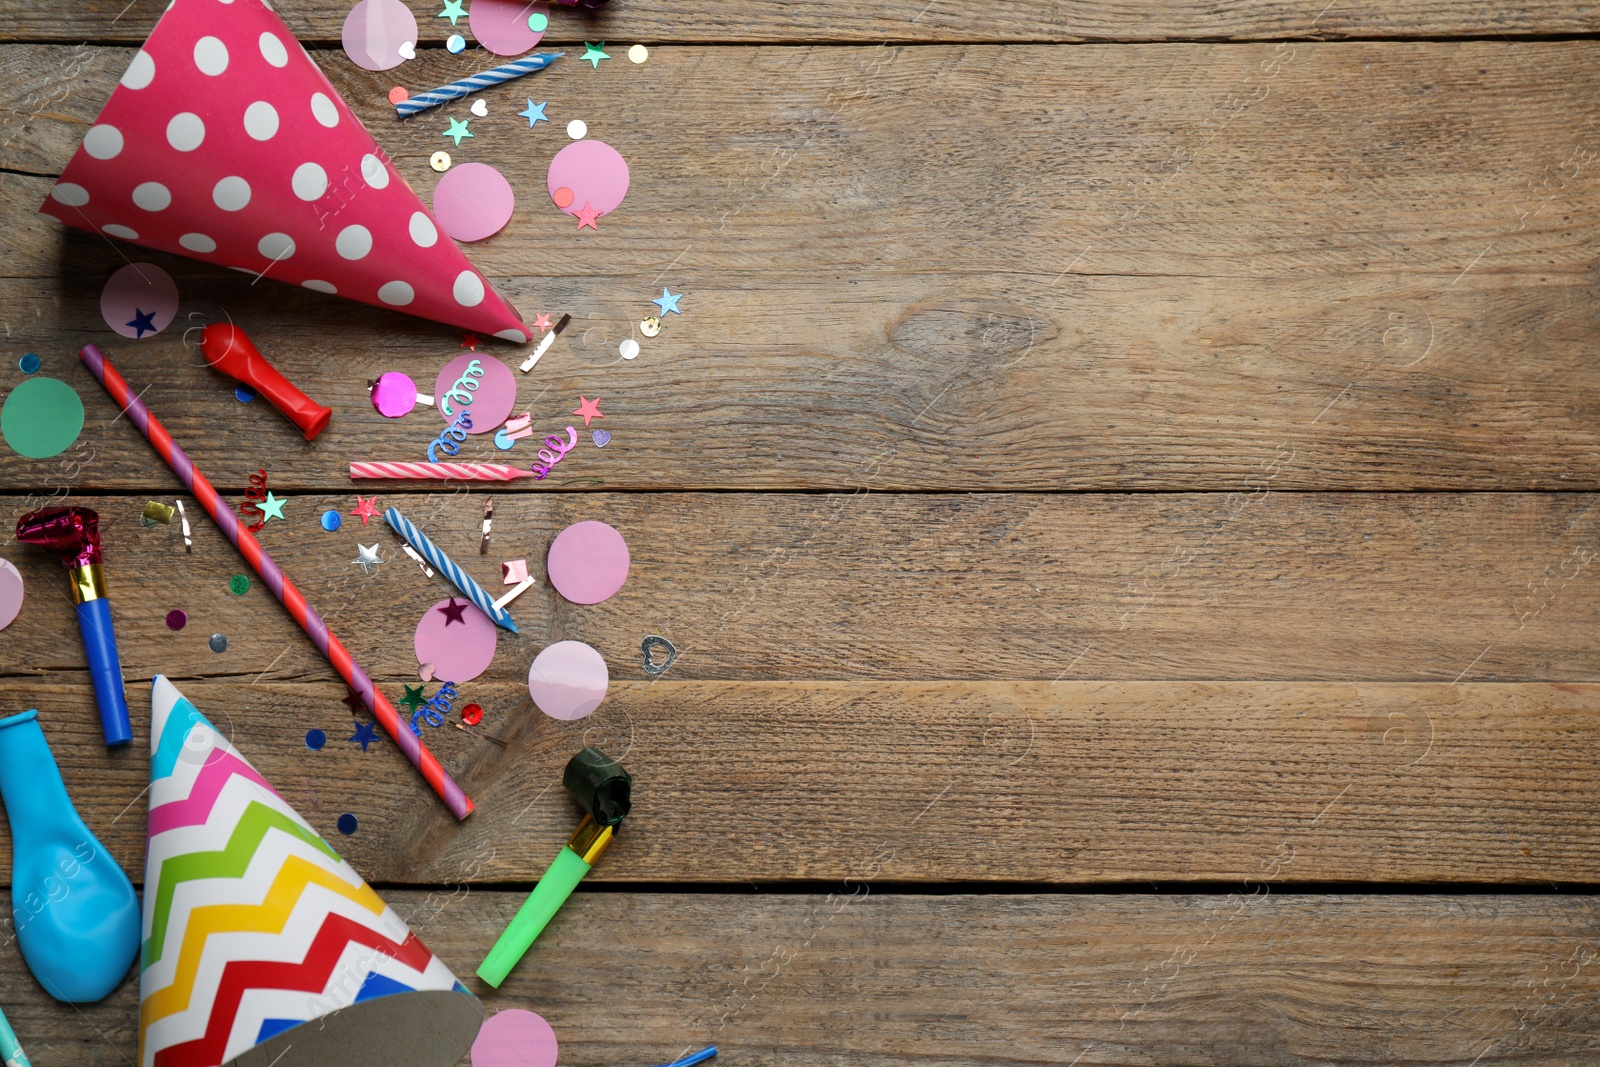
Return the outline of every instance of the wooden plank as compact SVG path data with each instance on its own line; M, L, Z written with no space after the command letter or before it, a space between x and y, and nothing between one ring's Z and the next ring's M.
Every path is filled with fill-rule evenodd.
M1600 881L1600 840L1589 792L1600 750L1600 685L1503 684L1072 682L974 683L614 681L602 710L588 720L560 724L531 708L525 686L466 682L462 696L486 709L483 727L509 742L505 751L452 729L425 729L425 740L480 807L465 824L456 824L387 740L361 752L338 686L255 683L232 681L178 684L296 808L374 882L533 882L575 827L580 814L558 784L565 761L587 744L621 759L635 777L635 811L593 879L612 883L822 881L864 877L875 855L893 852L880 877L908 885L963 880L1075 885L1199 881L1519 883L1543 887ZM137 877L144 852L146 746L107 755L87 688L50 681L12 684L38 709L71 793L104 843ZM132 687L136 738L148 732L148 688ZM361 822L356 835L339 838L332 826L347 811ZM305 746L307 729L323 729L330 740L320 752Z
M521 683L534 653L551 641L578 638L602 651L618 679L645 681L638 648L645 635L661 634L681 648L672 678L753 681L1115 679L1398 681L1588 681L1600 673L1593 635L1600 624L1600 509L1594 496L1563 494L1238 494L1095 496L1027 495L497 494L491 553L479 555L484 492L378 495L380 507L396 506L487 588L502 590L500 561L524 557L540 582L510 608L522 634L503 633L486 681ZM99 511L109 582L127 675L324 683L337 677L254 575L246 597L230 596L227 581L248 566L190 500L195 553L185 556L177 526L140 527L142 496L58 497ZM454 588L411 564L380 517L364 529L349 513L357 497L289 493L284 515L260 531L261 542L372 675L391 684L416 677L414 626ZM85 671L64 575L51 554L15 545L4 554L22 569L30 596L22 617L5 632L4 676ZM633 570L621 594L597 606L573 606L543 583L548 544L566 525L589 518L609 521L629 541ZM368 579L355 561L358 544L376 544L385 561ZM0 498L9 521L50 498ZM330 535L317 522L324 508L345 512L343 529ZM189 613L188 628L173 634L163 620L173 608ZM218 656L206 646L212 632L228 636L228 652Z
M560 131L531 133L500 107L463 156L495 160L529 196L504 234L472 247L472 255L525 311L571 311L578 324L526 382L522 398L543 426L565 426L579 395L603 394L617 442L583 474L623 488L1233 489L1271 477L1275 489L1598 489L1600 379L1586 353L1600 340L1591 254L1600 220L1590 191L1600 132L1585 125L1600 86L1591 43L1297 45L1256 102L1238 103L1278 47L907 49L847 100L870 49L699 49L621 84L550 71L547 91L572 115L641 115L672 98L686 117L666 136L595 127L626 150L637 180L616 220L580 237L538 194ZM314 447L262 405L247 409L181 345L180 331L110 349L207 470L222 471L237 457L323 490L344 487L341 463L362 456L419 457L431 435L426 416L385 421L365 401L365 381L385 370L404 369L426 385L458 347L456 333L415 319L154 254L182 283L190 323L232 316L293 379L339 414ZM84 382L71 357L85 341L114 341L97 318L101 280L133 252L28 213L49 180L1 174L14 252L0 267L0 316L14 341L50 356L51 372ZM13 168L47 174L68 158L128 53L100 48L86 87L41 116L1 152ZM426 157L441 144L436 116L397 126L384 116L386 78L331 69L417 189L432 188ZM687 293L686 310L631 364L615 355L665 283ZM152 483L141 449L116 449L84 473L81 485L131 489ZM67 50L20 46L3 51L18 72L59 69ZM53 465L12 462L7 485L37 486ZM249 418L249 458L232 429ZM446 78L441 57L417 62ZM484 440L471 454L501 456Z
M722 1062L891 1065L981 1063L1000 1065L1197 1063L1305 1067L1329 1063L1496 1064L1583 1067L1600 1052L1600 994L1592 901L1538 896L1298 897L1266 892L1228 896L891 896L862 881L829 896L578 893L499 992L482 989L470 973L520 902L521 892L383 891L431 948L484 997L485 1014L511 1007L535 1009L553 1025L564 1065L651 1064L715 1042ZM10 952L5 959L6 1010L36 1067L122 1067L134 1058L137 983L130 979L105 1003L71 1007L47 1000Z
M599 12L555 10L544 43L566 45L604 38L625 47L634 41L708 43L769 42L1006 42L1123 40L1136 41L1369 37L1520 36L1532 34L1595 33L1600 22L1588 7L1545 0L1509 0L1505 3L1373 0L1345 0L1323 7L1266 0L1220 6L1192 0L1163 3L1069 3L1065 0L1042 0L977 9L953 0L892 0L867 6L835 0L794 5L775 0L707 0L690 10L663 0L619 0ZM0 5L0 41L142 41L164 8L166 0L85 0L53 10L9 0ZM349 6L339 0L298 0L274 5L301 40L337 43ZM426 4L413 4L424 46L441 47L450 30Z

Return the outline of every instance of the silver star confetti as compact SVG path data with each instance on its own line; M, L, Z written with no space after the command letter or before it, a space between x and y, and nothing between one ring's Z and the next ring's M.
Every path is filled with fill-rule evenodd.
M372 566L386 562L378 556L378 545L365 546L358 543L358 558L352 561L363 566L364 572L370 576Z

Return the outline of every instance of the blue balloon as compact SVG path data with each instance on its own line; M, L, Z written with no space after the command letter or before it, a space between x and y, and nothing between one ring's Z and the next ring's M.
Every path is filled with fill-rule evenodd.
M104 999L127 976L138 952L141 926L140 906L130 880L77 814L37 720L36 709L0 720L0 788L13 838L12 905L17 939L23 958L46 992L65 1003L85 1003Z

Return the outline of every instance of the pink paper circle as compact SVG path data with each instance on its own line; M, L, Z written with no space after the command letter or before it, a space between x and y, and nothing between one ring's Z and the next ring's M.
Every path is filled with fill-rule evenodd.
M609 682L609 673L602 656L591 646L579 641L561 641L546 647L536 658L530 667L528 687L531 697L540 710L554 719L569 721L585 718L598 707L605 697Z
M359 0L348 14L342 29L342 44L350 59L365 70L378 71L390 69L405 61L400 52L401 45L418 41L418 30L415 17L403 0Z
M546 1020L534 1012L521 1009L505 1009L485 1019L471 1049L472 1067L555 1067L558 1055L558 1042L553 1030ZM483 0L474 0L474 7Z
M467 432L471 434L491 433L504 422L516 403L517 382L509 368L496 358L479 353L460 356L446 364L436 380L434 390L435 403L444 418L442 406L446 401L446 395L473 360L478 360L484 371L470 405L465 405L471 410L473 427ZM463 406L453 397L449 401L453 414L445 418L445 422L453 422Z
M468 242L482 240L500 231L510 221L515 205L515 195L509 182L497 169L485 163L471 162L454 166L440 178L433 195L433 209L435 218L445 233L456 240Z
M414 382L410 377L400 372L388 372L380 376L372 393L372 402L379 413L389 418L400 418L414 409L418 395L418 391Z
M151 263L129 263L112 274L102 290L101 311L108 326L124 338L138 338L138 330L128 325L139 313L150 314L157 334L165 329L177 314L179 302L177 286L171 276L163 269ZM154 336L147 328L143 336Z
M419 664L432 663L435 667L434 676L439 680L461 683L475 679L487 669L495 654L497 643L497 626L469 601L459 595L454 598L456 606L466 605L461 622L450 622L441 609L450 603L449 599L438 602L424 614L415 631L414 648Z
M548 553L547 568L551 583L563 597L577 604L594 604L604 601L621 589L629 574L630 556L625 540L615 528L603 522L591 520L570 525L556 537Z
M586 204L603 215L609 213L621 204L628 190L630 178L627 163L616 149L604 142L592 139L585 139L568 144L555 155L548 169L547 186L553 202L561 206L556 196L557 190L568 189L573 193L573 200L561 209L574 217Z
M15 566L5 559L0 559L0 630L3 630L13 622L21 610L24 598L24 586L22 576Z
M469 27L475 39L490 52L505 56L518 55L535 47L544 35L544 31L533 31L529 25L529 16L535 13L543 13L548 20L550 9L547 3L530 4L523 0L472 0L469 10Z

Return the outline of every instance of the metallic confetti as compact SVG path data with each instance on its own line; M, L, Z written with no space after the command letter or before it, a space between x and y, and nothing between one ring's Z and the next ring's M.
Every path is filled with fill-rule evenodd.
M215 653L221 653L226 651L228 647L228 639L226 635L221 633L214 633L209 639L208 644L210 649Z
M491 537L491 533L493 510L493 498L489 497L486 501L482 529L482 538L480 544L480 554L487 554Z
M326 736L325 732L319 729L310 729L305 736L305 744L307 748L315 751L320 750L325 746L326 740Z
M463 722L468 725L477 725L482 721L483 713L481 706L475 703L469 703L461 709L461 717Z
M447 152L441 150L434 153L430 158L430 164L433 169L439 172L447 171L450 167L452 162L451 157Z
M358 544L358 557L351 562L360 564L366 574L370 576L372 566L380 564L384 562L379 555L377 543L371 546L366 546Z
M169 524L176 513L176 508L157 501L148 501L144 507L142 517L161 524Z
M187 520L181 500L176 500L175 505L180 519L181 527L181 531L185 547L187 553L192 553L192 549L191 530Z
M173 631L178 631L183 629L187 623L187 616L185 612L180 609L174 609L167 614L165 620L167 627Z
M655 317L650 317L641 321L640 326L641 332L648 338L654 338L660 333L661 327L661 322L659 318Z
M591 431L592 440L595 446L599 448L604 448L612 439L612 435L609 431L602 429L596 429Z
M339 512L333 509L323 511L321 518L321 524L324 530L331 532L337 531L342 526L342 518Z
M650 635L643 639L641 646L643 657L643 668L646 674L653 676L663 674L673 663L677 657L678 653L674 645L667 639L658 635ZM653 653L656 649L664 650L666 657L663 663L655 663Z
M422 557L409 545L402 545L402 551L416 562L422 570L426 577L432 578L435 572Z
M37 372L42 366L42 362L39 356L33 353L25 353L19 361L19 368L26 374L32 374Z
M240 596L244 595L249 591L251 583L247 575L241 573L234 575L230 578L228 588L231 595Z
M337 826L340 832L346 836L354 834L360 825L356 816L350 813L344 813L338 819Z

